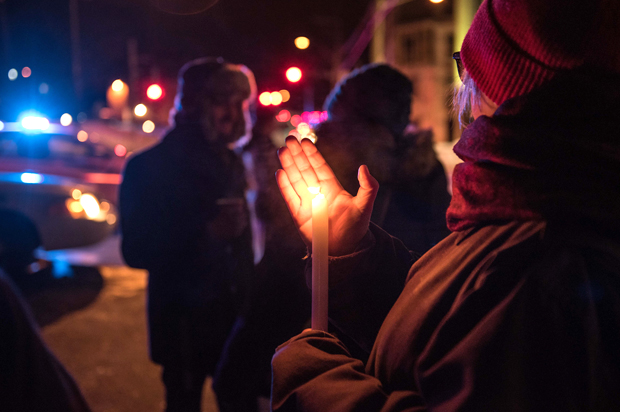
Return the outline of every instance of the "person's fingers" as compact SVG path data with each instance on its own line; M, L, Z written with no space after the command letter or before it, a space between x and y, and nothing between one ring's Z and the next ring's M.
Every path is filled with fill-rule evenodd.
M316 147L310 139L302 139L301 143L301 147L309 161L315 172L317 177L321 181L325 181L333 179L337 182L337 180L332 170Z
M293 157L293 159L300 173L308 186L312 187L316 187L320 186L319 179L309 161L298 140L293 135L286 138L286 145Z
M276 170L276 179L281 193L288 207L291 214L295 214L299 208L301 204L301 200L295 191L290 182L286 172L282 169Z
M281 164L283 168L287 175L288 180L293 188L296 192L298 196L302 197L308 194L307 185L296 164L293 158L291 151L288 146L287 147L283 147L278 150L278 156Z
M358 171L358 179L360 187L355 198L355 202L362 212L372 211L372 208L379 189L379 183L370 173L368 167L365 165L361 165Z

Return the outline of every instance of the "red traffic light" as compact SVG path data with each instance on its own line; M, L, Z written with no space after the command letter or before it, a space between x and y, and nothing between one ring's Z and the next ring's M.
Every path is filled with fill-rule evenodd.
M302 76L302 71L297 67L290 67L286 72L286 78L291 82L295 83L301 80Z
M147 89L146 94L149 99L154 100L158 100L162 98L164 93L163 89L162 88L159 84L151 84Z

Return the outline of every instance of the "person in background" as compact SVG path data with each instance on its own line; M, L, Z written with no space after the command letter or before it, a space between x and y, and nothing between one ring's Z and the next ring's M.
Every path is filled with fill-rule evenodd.
M11 279L0 268L0 410L15 412L45 412L50 411L87 412L91 410L87 404L75 381L43 341L35 321L27 305Z
M398 241L369 221L379 185L366 166L359 167L359 189L355 197L342 188L313 143L289 138L279 154L284 171L277 172L280 188L305 242L311 246L311 197L306 188L320 186L330 206L330 322L372 352L366 364L351 357L345 345L331 333L309 330L280 345L273 359L272 409L278 411L617 411L620 404L620 154L620 42L620 8L615 0L485 0L479 9L456 57L464 81L456 100L462 111L470 107L474 119L453 149L464 162L456 166L453 177L453 196L446 218L453 233L418 259Z
M360 164L366 164L380 183L380 188L375 204L371 221L403 241L406 246L419 253L424 253L449 234L445 216L450 200L445 173L433 150L432 131L417 131L409 124L413 87L411 81L400 72L386 64L370 64L353 71L336 85L326 100L324 107L328 114L328 120L318 125L316 132L318 148L327 162L331 165L336 176L346 190L353 195L357 190L357 170Z
M158 145L130 159L124 171L124 179L120 189L120 218L122 237L122 253L128 265L149 270L148 297L148 316L151 359L163 367L162 379L166 389L167 411L199 411L203 387L206 377L213 374L225 340L230 331L243 299L243 292L252 270L251 232L244 194L246 186L243 163L239 155L240 147L249 141L251 126L250 107L256 96L253 75L246 67L228 63L220 58L202 58L186 63L179 72L179 82L175 105L173 127Z
M310 294L306 286L304 274L306 248L299 235L279 191L274 177L279 165L272 136L277 126L274 111L267 108L258 108L256 122L250 143L244 148L243 157L253 195L249 203L253 216L254 256L256 264L253 278L249 285L246 300L227 342L213 379L213 388L216 395L220 412L250 412L260 410L259 399L268 400L270 394L271 376L271 358L278 345L301 331L310 318Z

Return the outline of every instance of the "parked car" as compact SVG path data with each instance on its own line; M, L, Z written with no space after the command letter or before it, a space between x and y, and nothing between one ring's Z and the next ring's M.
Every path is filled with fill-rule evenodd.
M53 124L42 118L29 118L17 123L0 123L0 210L11 211L3 216L23 215L21 219L12 218L10 234L3 234L0 228L0 253L19 243L16 239L10 239L17 233L24 233L27 229L20 230L18 222L31 222L39 233L41 246L47 250L71 248L92 244L102 240L114 231L117 223L116 195L120 181L124 158L118 156L108 147L91 142L78 127Z

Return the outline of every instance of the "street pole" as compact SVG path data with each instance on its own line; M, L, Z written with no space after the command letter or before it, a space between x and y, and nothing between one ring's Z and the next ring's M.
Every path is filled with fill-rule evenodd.
M72 54L72 71L75 96L79 106L81 106L83 95L83 85L80 46L80 34L79 19L78 0L69 0L70 22L71 46Z
M454 16L454 33L453 40L454 38L453 50L460 50L462 44L466 34L470 27L473 20L474 16L483 0L454 0L453 12ZM454 74L455 80L458 80L458 74L455 66L454 68Z
M129 78L128 79L128 86L130 92L128 102L129 100L129 106L132 107L139 102L137 91L137 84L139 76L139 67L138 42L135 37L132 37L127 40L127 58Z
M386 58L385 48L386 40L386 28L385 19L386 15L384 10L387 6L387 0L375 0L375 11L373 18L374 34L371 41L371 56L370 61L374 63L386 63Z

